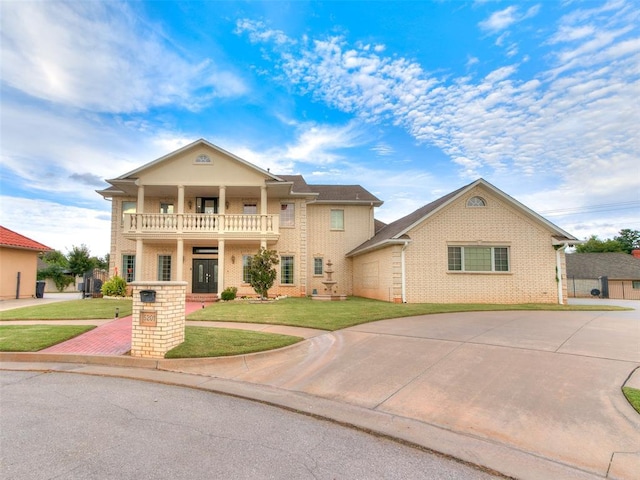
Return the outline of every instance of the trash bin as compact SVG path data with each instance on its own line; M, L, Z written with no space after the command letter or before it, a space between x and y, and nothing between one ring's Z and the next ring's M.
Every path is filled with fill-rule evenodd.
M36 298L43 298L44 296L45 284L47 283L44 281L37 281L36 284Z

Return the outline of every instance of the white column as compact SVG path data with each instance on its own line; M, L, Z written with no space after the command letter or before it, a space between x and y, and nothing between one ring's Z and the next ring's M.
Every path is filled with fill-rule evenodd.
M143 259L143 239L137 239L136 242L135 270L134 281L142 281Z
M177 231L182 233L183 227L184 202L184 194L185 190L183 185L178 185L178 199L177 212L173 212L178 214ZM182 280L182 278L178 276L177 280Z
M226 227L225 228L226 221L225 223L226 203L226 186L219 186L219 205L218 228L218 232L223 233Z
M223 215L226 213L226 186L220 186L219 189L219 213Z
M138 185L137 195L136 214L136 231L140 232L142 228L142 215L144 212L144 185Z
M183 277L184 252L184 243L182 238L177 238L176 255L176 281L181 281L185 280Z
M261 232L266 233L267 223L267 191L266 186L261 186L261 198L260 202L261 222Z
M225 242L222 238L218 243L218 280L217 278L218 284L218 296L224 289L224 276L225 260L224 262L225 254Z

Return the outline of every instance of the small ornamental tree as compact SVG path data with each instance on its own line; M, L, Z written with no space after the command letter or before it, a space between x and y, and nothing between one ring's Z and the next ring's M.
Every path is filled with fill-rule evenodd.
M268 291L274 284L277 274L275 267L279 262L276 250L268 250L262 247L259 252L251 257L248 268L249 280L251 285L258 295L263 299L268 298Z

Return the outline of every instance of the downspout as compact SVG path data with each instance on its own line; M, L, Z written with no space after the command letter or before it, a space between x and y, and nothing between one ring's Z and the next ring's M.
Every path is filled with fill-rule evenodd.
M560 305L564 305L563 294L562 271L561 261L561 257L560 252L564 252L569 245L569 243L565 242L560 247L556 249L556 270L557 274L558 294L558 302Z
M402 303L407 303L406 296L406 270L405 255L405 251L409 243L410 242L405 242L402 248L401 253L401 287Z

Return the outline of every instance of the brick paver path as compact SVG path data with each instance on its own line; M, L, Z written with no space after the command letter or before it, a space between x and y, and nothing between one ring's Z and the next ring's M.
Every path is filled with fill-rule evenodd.
M101 355L123 355L131 350L132 316L126 316L112 321L96 328L86 333L62 343L61 343L40 351L42 353L59 353L78 354ZM185 313L187 315L198 309L202 308L202 303L194 303L190 302L186 304Z

